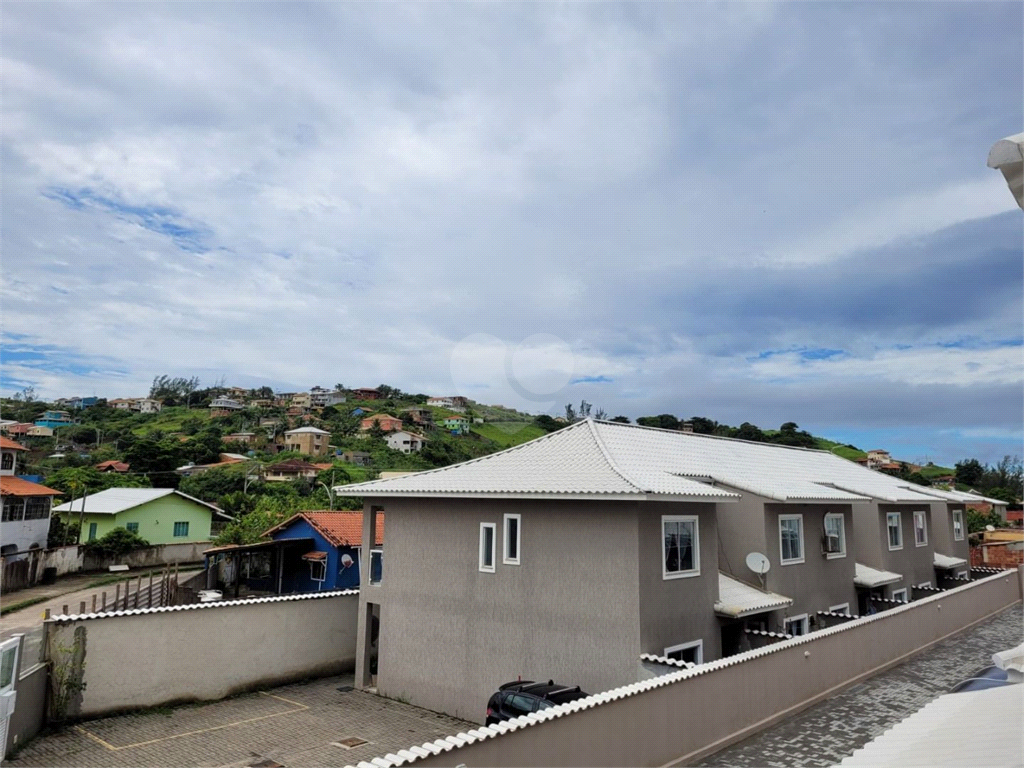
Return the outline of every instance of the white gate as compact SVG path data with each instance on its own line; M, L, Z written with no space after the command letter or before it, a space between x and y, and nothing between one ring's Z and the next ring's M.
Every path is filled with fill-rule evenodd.
M9 723L14 711L16 694L14 689L18 668L19 638L14 638L0 643L0 756L6 757L6 746L8 737Z

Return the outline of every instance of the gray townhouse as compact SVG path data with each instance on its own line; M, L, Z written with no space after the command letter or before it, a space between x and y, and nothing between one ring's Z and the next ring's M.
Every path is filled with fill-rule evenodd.
M883 548L887 514L900 510L900 531L913 543L916 510L924 510L927 530L935 497L914 493L901 482L825 452L588 420L514 448L450 467L335 489L364 499L364 527L373 526L376 513L388 512L388 555L377 580L361 575L356 685L376 685L378 692L461 717L482 722L486 700L500 683L519 678L552 679L596 692L637 681L641 655L698 663L745 650L759 630L801 634L817 628L819 612L859 613L859 594L891 595L904 584L935 580L931 540L904 552ZM760 576L745 566L750 553L764 554L771 567Z

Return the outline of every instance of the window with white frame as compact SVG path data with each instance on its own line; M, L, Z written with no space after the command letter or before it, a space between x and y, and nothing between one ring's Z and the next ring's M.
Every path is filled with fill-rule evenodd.
M956 580L969 580L969 574L967 570L961 571L956 573Z
M954 510L952 514L954 539L961 542L964 538L964 529L963 510Z
M701 664L703 660L703 641L699 640L665 648L664 655L665 657L673 660L687 662L693 664Z
M509 565L520 565L521 528L521 514L504 514L503 543L503 563Z
M904 602L904 603L908 602L907 595L907 591L906 587L901 589L893 590L892 593L891 599L895 601Z
M825 540L827 557L829 559L842 558L846 556L845 526L844 514L839 513L827 513L824 519Z
M915 541L915 545L919 547L927 544L927 538L926 515L924 511L919 510L913 513Z
M929 581L925 582L923 582L916 585L917 588L924 588L928 589L932 588L932 583Z
M842 603L844 604L835 605L829 607L829 612L850 615L850 610L849 603Z
M803 515L780 515L779 520L779 527L781 562L784 565L804 562L803 535Z
M896 512L887 514L888 546L889 550L898 550L903 548L901 521L901 513Z
M493 523L480 523L479 548L479 570L482 572L487 572L491 573L495 572L496 540L496 525Z
M697 516L662 516L663 540L663 579L671 579L700 575L699 547L699 522Z
M809 623L807 613L785 619L785 633L795 636L807 635L809 631Z

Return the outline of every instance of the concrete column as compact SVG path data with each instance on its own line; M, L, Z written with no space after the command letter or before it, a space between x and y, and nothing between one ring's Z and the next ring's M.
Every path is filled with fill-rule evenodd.
M358 617L357 621L355 681L355 688L365 688L370 686L370 657L372 653L371 633L372 627L373 593L376 588L369 586L370 576L371 551L375 546L376 515L382 508L366 504L363 513L363 527L359 563L360 587Z

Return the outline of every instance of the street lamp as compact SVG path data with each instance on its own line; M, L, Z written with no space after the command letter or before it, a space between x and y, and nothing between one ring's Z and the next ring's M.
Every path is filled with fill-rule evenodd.
M329 498L330 510L333 511L333 504L334 498L331 490L326 484L321 481L318 481L317 484L323 487L327 493Z

